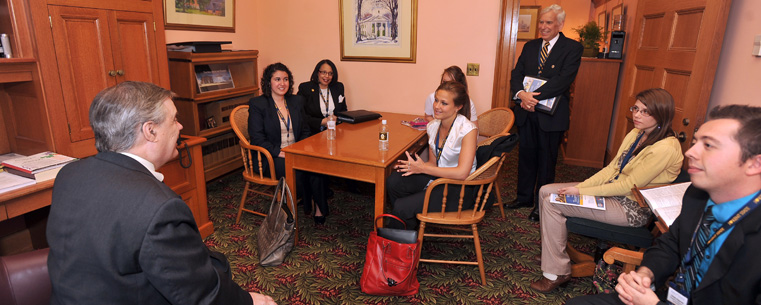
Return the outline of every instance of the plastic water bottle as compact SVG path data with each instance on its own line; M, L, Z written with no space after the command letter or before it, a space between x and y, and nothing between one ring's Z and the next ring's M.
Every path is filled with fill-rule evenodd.
M382 120L382 124L379 131L379 149L382 151L387 151L389 148L389 134L388 130L387 121L386 120Z
M336 117L332 115L328 115L327 128L327 139L330 140L334 140L336 137Z

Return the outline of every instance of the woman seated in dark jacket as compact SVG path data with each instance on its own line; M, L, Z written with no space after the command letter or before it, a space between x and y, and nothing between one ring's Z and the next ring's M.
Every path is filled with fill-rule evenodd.
M279 178L285 175L284 154L280 149L306 138L311 134L306 124L304 109L304 102L301 96L292 94L293 80L291 71L280 62L267 66L264 70L261 82L262 95L251 99L249 103L249 111L248 128L251 144L263 147L269 151L274 160L276 176ZM316 224L324 224L328 209L323 176L306 172L296 171L297 189L307 212L311 208L312 199L317 206L314 218ZM266 162L263 162L264 166L268 166Z
M303 96L305 101L306 121L313 135L325 129L327 125L328 116L347 110L347 106L344 94L344 85L338 81L338 73L336 67L332 61L325 59L317 63L311 76L310 81L301 83L298 88L298 95Z

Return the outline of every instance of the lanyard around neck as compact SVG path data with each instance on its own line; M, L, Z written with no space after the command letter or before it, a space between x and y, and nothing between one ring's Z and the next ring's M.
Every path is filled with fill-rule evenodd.
M290 111L288 114L287 119L284 117L276 103L275 104L277 113L281 121L286 127L287 134L287 138L291 137L290 136L291 124L291 120ZM287 102L284 102L286 110L288 110Z
M761 191L760 191L750 200L726 222L707 240L704 249L708 247L716 238L730 229L752 211L760 205L761 201ZM684 264L690 264L697 253L691 253L694 251L693 247L689 247L687 252L683 260ZM690 245L693 245L699 229L701 225L704 214L693 233Z
M440 129L438 129L435 141L436 155L437 166L438 166L445 144L448 138L448 136L451 132L455 121L456 121L456 116L455 118L450 126L449 130L447 134L444 139L443 144L439 144L441 126L441 122L439 128Z
M330 97L330 90L328 86L327 90L327 94L325 95L322 94L322 89L319 89L319 94L325 106L325 112L324 116L326 117L329 115L330 111L329 107Z
M645 131L641 131L634 142L629 149L623 159L620 166L619 171L614 180L617 180L623 169L628 163L633 153L636 149L639 142L643 136Z

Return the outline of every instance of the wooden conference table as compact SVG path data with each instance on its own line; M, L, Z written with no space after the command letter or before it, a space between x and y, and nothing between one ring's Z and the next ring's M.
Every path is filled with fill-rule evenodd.
M295 170L301 170L367 182L375 184L375 197L374 218L383 213L385 200L385 179L391 173L393 164L400 158L406 158L405 152L418 152L427 145L427 135L425 131L420 131L401 124L401 120L411 120L418 116L413 115L383 112L379 112L383 118L358 124L342 123L336 126L336 140L328 140L326 131L295 143L281 150L285 153L286 180L292 192L296 195ZM378 134L382 119L386 119L389 130L389 151L380 151L378 147Z

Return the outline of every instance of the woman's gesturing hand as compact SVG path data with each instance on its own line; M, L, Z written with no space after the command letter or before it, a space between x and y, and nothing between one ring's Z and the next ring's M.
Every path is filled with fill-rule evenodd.
M405 173L401 176L410 176L408 175L423 173L423 169L425 165L425 161L424 163L416 153L413 157L409 152L405 152L407 156L407 160L398 160L398 164L395 167L396 171Z

